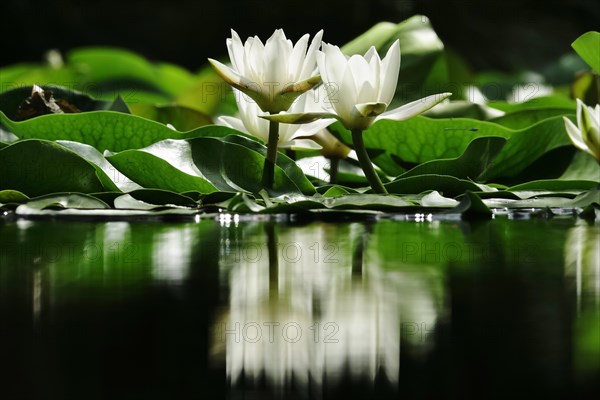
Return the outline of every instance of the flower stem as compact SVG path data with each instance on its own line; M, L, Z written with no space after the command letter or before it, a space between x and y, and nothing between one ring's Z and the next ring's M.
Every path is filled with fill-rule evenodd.
M279 138L279 122L273 121L269 121L269 134L267 146L267 155L265 161L263 172L262 182L265 189L272 189L274 182L274 168L276 163L277 157L277 149Z
M337 177L339 168L339 163L340 159L337 157L332 157L328 160L330 160L330 170L329 174L330 176L329 183L334 185L337 181Z
M375 193L382 194L386 194L388 193L374 169L365 147L362 135L362 130L356 129L351 131L352 133L352 138L355 150L357 154L359 162L364 173L371 186Z

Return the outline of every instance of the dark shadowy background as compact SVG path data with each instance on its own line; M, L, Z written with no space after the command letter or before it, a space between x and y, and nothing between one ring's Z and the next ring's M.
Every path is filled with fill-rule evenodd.
M399 22L415 14L427 15L444 43L462 55L475 70L513 70L523 68L536 69L570 51L570 43L583 32L600 29L600 3L596 0L497 0L493 1L461 0L294 0L209 0L104 0L100 1L74 0L1 0L0 5L0 66L23 61L40 61L46 49L56 48L64 52L79 46L106 45L123 47L136 51L153 60L173 62L194 70L203 65L208 56L217 57L225 54L225 41L231 28L236 29L242 38L256 34L264 40L277 28L284 28L287 35L295 41L304 33L314 33L321 28L325 29L324 41L342 45L380 20Z

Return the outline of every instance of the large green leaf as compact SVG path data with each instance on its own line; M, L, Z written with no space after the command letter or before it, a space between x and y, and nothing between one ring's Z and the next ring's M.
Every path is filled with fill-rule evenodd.
M75 208L78 209L105 209L110 208L104 202L94 197L80 193L55 193L34 198L17 208L17 213L22 215L27 214L34 210L55 209Z
M0 112L0 122L21 139L35 138L39 139L75 141L93 146L100 151L108 150L115 151L120 151L145 147L162 140L169 139L182 139L199 136L223 136L238 132L230 128L218 126L208 126L187 132L176 131L163 124L133 115L109 111L97 111L75 114L49 114L19 122L13 121Z
M200 173L194 174L195 171L191 168L185 172L170 163L166 160L149 152L141 150L126 150L119 153L107 157L108 161L114 165L119 171L133 181L146 188L157 188L176 192L197 191L203 193L211 193L218 189L212 184ZM168 141L158 143L155 147L170 147L169 151L178 151L182 156L179 162L183 163L187 161L191 167L192 163L188 156L192 154L188 142L168 140ZM159 153L159 150L152 153Z
M115 191L123 191L128 192L134 190L141 189L140 186L126 178L107 161L103 155L95 148L89 145L71 141L56 141L56 142L72 151L90 163L97 169L98 175L103 181L104 186L109 189Z
M19 122L12 121L3 114L0 114L0 122L21 139L35 138L51 140L66 140L75 141L91 145L101 151L108 149L115 151L119 151L132 148L141 148L163 139L177 136L176 132L162 124L136 116L108 111L98 111L89 113L71 114L50 114Z
M0 68L0 92L8 91L25 87L30 87L35 84L40 84L58 86L68 86L74 90L84 91L82 83L78 78L78 74L70 67L54 68L47 65L33 64L18 64Z
M124 49L101 47L87 47L73 50L68 53L63 67L40 64L21 64L0 68L0 91L36 84L47 83L66 86L90 94L94 97L111 100L120 95L129 103L149 102L154 103L170 103L178 96L192 89L199 77L178 66L165 63L152 63L137 54Z
M572 43L572 47L585 62L594 70L596 74L600 74L600 33L595 31L591 31L582 35Z
M581 151L577 151L572 161L569 166L560 177L560 179L569 180L591 180L600 182L600 165L593 156L586 152Z
M187 89L182 91L176 98L175 103L178 105L193 109L208 115L232 115L237 113L237 106L232 88L219 77L211 66L205 66L197 75L195 80Z
M22 193L18 191L14 190L0 190L0 204L13 203L20 203L25 202L29 200L29 197Z
M284 154L280 152L277 158L277 166L282 169L285 173L295 184L302 193L308 193L310 194L316 192L314 187L305 175L302 170L295 162ZM222 140L232 143L236 143L248 148L260 154L261 156L266 158L267 154L267 149L264 144L259 143L255 140L249 140L249 138L236 135L228 135Z
M375 124L364 133L365 146L370 149L374 149L381 153L371 159L388 174L394 176L399 175L405 171L400 162L410 166L437 159L459 157L474 138L485 136L511 137L514 131L489 122L467 119L435 119L419 116L402 122L383 120ZM351 143L350 132L345 130L341 125L335 124L331 127L339 134L346 143Z
M489 121L506 127L512 129L522 129L530 126L549 118L558 116L573 115L575 114L575 108L551 107L547 107L545 108L532 108L514 111L506 114L502 116L491 119Z
M459 179L452 176L432 174L421 175L397 179L385 185L388 192L395 194L416 194L434 190L447 197L456 197L468 191L480 191L482 188L470 180Z
M168 96L160 83L160 77L152 64L139 55L126 50L115 48L100 48L83 48L72 50L67 56L68 63L79 71L84 71L85 80L94 84L93 89L97 97L114 96L113 89L140 89L161 96Z
M485 174L482 178L488 181L503 177L514 177L521 173L530 165L548 152L563 146L570 146L571 142L565 131L563 117L555 117L546 120L522 130L515 131L511 138L495 160L493 166ZM555 163L547 165L536 165L536 169L548 169Z
M458 101L446 102L441 103L429 110L423 113L424 116L432 118L467 118L481 120L489 120L503 116L504 112L486 105L482 104L473 103L469 101L459 100Z
M224 191L242 191L257 193L262 189L261 179L265 159L263 146L256 142L240 136L236 137L229 136L224 138L202 137L186 140L167 140L141 150L128 150L106 157L117 169L134 181L145 187L165 189L179 192L194 191L209 193L219 190ZM280 155L275 171L275 184L271 194L298 193L314 194L314 188L295 164L284 156ZM259 152L256 146L261 146Z
M194 207L198 205L194 200L187 196L169 191L152 189L140 189L127 193L132 197L138 200L157 205L162 205L190 207Z
M482 201L489 207L496 208L511 208L509 209L524 208L528 209L535 208L584 208L590 206L600 206L600 193L596 188L583 192L573 198L562 196L553 196L549 195L539 196L534 196L524 199L488 198Z
M205 114L193 109L184 106L166 105L138 104L131 104L130 107L133 113L144 118L165 124L169 124L180 131L188 131L203 126L208 125L213 123L212 118Z
M554 108L560 108L571 109L573 114L576 108L576 103L573 99L560 95L551 95L549 96L537 97L521 102L492 101L488 103L489 106L509 113L531 109Z
M403 122L384 120L377 123L364 133L365 144L374 154L371 159L389 175L396 176L405 172L405 168L433 160L459 157L464 152L471 141L478 137L493 136L510 139L494 160L494 164L481 179L488 181L498 178L516 176L544 154L560 147L572 145L565 131L562 117L553 117L519 130L513 130L491 122L468 119L433 119L419 116ZM350 133L336 124L331 128L336 130L345 142L351 143Z
M492 216L492 212L487 206L481 199L481 198L471 191L467 191L462 197L459 205L455 208L447 211L453 213L460 213L463 219L476 219L489 218Z
M56 143L43 140L27 140L14 143L0 150L0 190L10 189L19 191L30 197L59 192L76 192L89 193L116 189L112 186L106 187L105 184L111 180L99 169L72 151Z
M532 181L510 187L508 190L512 192L525 191L552 191L556 192L575 191L578 193L595 188L598 184L598 182L583 180L566 180L557 179L553 180L546 180Z
M502 149L507 141L506 138L500 137L487 136L483 137L475 138L460 157L452 159L442 159L429 161L419 165L398 177L400 179L415 176L430 174L438 174L449 175L457 178L477 180L479 176L491 166L496 156Z

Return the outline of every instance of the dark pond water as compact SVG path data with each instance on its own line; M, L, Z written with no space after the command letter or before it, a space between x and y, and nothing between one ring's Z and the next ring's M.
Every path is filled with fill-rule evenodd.
M554 399L599 398L600 387L600 226L569 218L515 220L504 218L473 223L458 221L403 221L308 223L243 221L229 215L214 220L174 223L126 222L0 221L0 398L8 400L55 399L374 399Z

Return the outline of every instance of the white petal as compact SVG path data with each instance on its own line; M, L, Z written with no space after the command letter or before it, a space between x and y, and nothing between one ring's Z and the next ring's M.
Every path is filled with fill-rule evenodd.
M595 145L599 153L600 151L600 103L595 108L589 107L590 112L589 112L592 123L592 129L590 135L591 140Z
M270 85L274 85L274 92L276 93L282 90L282 88L291 82L288 76L288 52L291 52L291 46L284 40L276 40L271 37L265 46L264 56L265 58L265 68L264 75L265 83L269 83ZM272 86L268 90L273 90ZM281 34L277 37L281 38Z
M325 53L321 51L317 51L315 55L316 60L317 64L317 68L319 71L323 80L323 82L328 82L329 80L328 69L327 71L326 64Z
M232 37L226 41L227 46L230 59L234 69L244 76L245 72L244 47L238 34L232 28L231 33Z
M216 118L216 124L219 125L226 126L233 129L243 132L248 133L250 133L245 127L241 119L230 116L221 116Z
M355 55L350 57L347 63L352 73L354 79L357 96L355 102L361 102L376 101L377 92L367 91L363 94L367 97L362 100L361 101L358 96L363 89L363 82L369 82L370 84L366 86L367 90L369 88L373 89L374 85L374 80L368 62L361 56Z
M319 69L323 74L323 70L326 70L326 74L328 79L327 84L335 85L339 88L341 85L344 74L347 64L347 59L338 47L323 43L324 57L321 58L323 62L319 65Z
M584 110L586 106L580 99L576 99L577 106L576 115L577 123L577 125L581 130L583 121L582 119Z
M232 69L217 61L209 58L208 61L213 67L217 73L225 82L229 84L235 88L243 91L251 96L262 95L263 87L241 75Z
M387 119L399 121L406 120L419 114L431 108L451 95L451 93L443 93L429 96L425 98L417 100L392 110L386 112L376 117L375 122L383 119Z
M377 52L374 50L370 58L367 59L365 55L365 57L369 63L369 67L373 78L372 82L374 87L378 91L377 96L377 101L380 101L381 93L382 78L381 73L381 60Z
M364 58L369 64L374 56L379 60L379 58L378 54L374 46L371 46L366 53L365 52Z
M575 125L572 121L565 117L563 117L564 122L566 130L571 140L576 147L584 151L591 153L590 149L587 146L583 141L580 130Z
M283 30L284 29L276 29L269 39L268 38L266 43L268 43L272 41L283 41L287 40L287 39Z
M342 80L340 83L339 90L336 97L335 95L333 99L330 98L333 107L341 118L346 121L352 120L352 112L356 103L358 104L356 87L352 70L348 67L346 67Z
M315 74L316 55L319 47L320 47L322 42L323 30L320 30L314 37L308 50L306 54L306 58L304 60L304 64L297 80L305 79Z
M210 63L220 77L226 82L231 85L238 86L243 85L244 81L242 76L236 71L216 60L208 58L209 63Z
M306 51L308 44L309 35L307 33L301 37L293 48L288 63L288 73L294 82L302 80L302 72L307 54L306 55ZM314 67L314 57L313 59L313 69Z
M264 50L265 48L261 40L256 36L247 39L244 45L244 53L246 69L245 76L254 83L261 86L264 81L265 66L264 65Z
M400 67L400 51L399 42L397 39L389 49L386 55L382 61L380 80L380 89L378 101L385 102L389 104L393 98L395 93L398 80L398 76Z
M377 102L378 95L377 94L377 87L369 81L365 80L362 85L358 90L356 101L358 103L364 103ZM385 102L386 106L387 108L387 104Z
M293 139L301 137L307 137L312 136L316 134L322 130L336 121L336 119L332 118L325 119L320 119L313 122L300 125L297 125L297 130L291 136L290 134L290 139Z
M285 143L281 143L278 147L285 148L290 148L294 150L319 150L323 147L318 144L312 140L308 139L295 139Z
M264 140L268 137L268 122L260 118L259 115L263 113L256 102L245 96L240 96L236 98L241 120L249 133Z
M292 124L304 124L313 122L320 119L329 119L333 118L337 119L341 118L337 114L321 112L310 112L306 113L297 113L263 114L259 114L260 118L265 120L276 121L283 123Z

